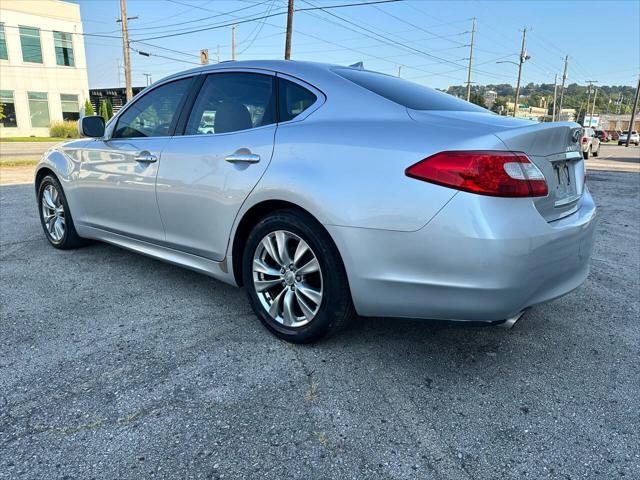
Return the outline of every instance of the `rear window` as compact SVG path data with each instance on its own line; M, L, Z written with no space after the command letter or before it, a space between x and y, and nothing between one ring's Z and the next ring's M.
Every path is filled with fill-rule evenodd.
M487 110L476 105L439 91L393 76L365 70L349 68L334 68L333 72L354 83L391 101L411 109L420 110L440 110L455 111L488 112Z

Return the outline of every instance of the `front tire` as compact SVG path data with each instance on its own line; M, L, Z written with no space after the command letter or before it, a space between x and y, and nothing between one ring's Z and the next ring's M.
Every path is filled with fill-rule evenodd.
M39 216L40 216L41 224L47 239L52 246L59 249L74 249L85 245L86 241L77 234L66 198L63 190L58 180L53 176L47 174L42 180L39 186L37 195Z
M598 148L595 152L594 151L592 155L594 156L592 157L598 157L599 155L600 146L598 146Z
M310 343L338 330L355 315L345 269L338 251L330 236L314 218L293 208L274 212L261 220L250 233L243 253L243 279L253 310L267 329L284 340L295 343Z
M583 152L583 157L585 160L589 158L591 151L591 147L589 147L589 149L585 152Z

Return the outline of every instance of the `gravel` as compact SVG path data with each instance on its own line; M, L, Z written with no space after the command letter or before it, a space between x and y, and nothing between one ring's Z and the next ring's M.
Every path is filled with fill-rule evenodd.
M601 210L591 274L585 284L572 294L531 310L510 330L494 327L467 327L420 321L361 319L337 336L314 346L292 346L270 336L253 315L243 292L197 274L101 243L66 253L49 247L38 223L32 186L0 187L0 478L40 479L140 478L297 479L640 478L640 182L637 173L589 173L588 183Z

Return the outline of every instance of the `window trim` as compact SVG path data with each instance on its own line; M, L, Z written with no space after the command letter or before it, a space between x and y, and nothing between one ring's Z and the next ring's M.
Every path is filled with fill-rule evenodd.
M73 33L60 31L55 29L52 33L53 37L54 50L54 54L57 67L70 68L77 68L76 61L76 51L73 39ZM56 41L56 33L70 36L70 39L68 41L71 45L71 54L73 61L72 65L59 64L58 61Z
M39 65L44 65L44 52L42 46L42 38L41 29L38 27L34 27L26 25L18 25L18 35L20 43L20 47L22 63L28 64ZM26 28L34 30L37 30L38 34L37 38L39 42L40 56L40 62L29 61L24 59L24 48L22 42L22 33L20 32L20 28Z
M224 69L213 71L202 72L202 80L195 95L191 98L191 102L189 103L184 111L184 121L181 126L181 130L175 132L175 136L190 138L197 138L230 135L277 126L279 119L277 101L278 103L277 90L277 79L276 72L264 70L245 68L239 68L237 69ZM196 101L205 82L208 76L219 74L229 74L231 73L250 73L272 77L273 90L273 94L276 105L276 121L272 123L248 129L230 132L207 134L185 134L187 125Z
M10 62L9 50L7 40L6 30L5 26L5 22L0 22L0 30L2 30L3 34L3 39L7 56L7 58L0 58L0 62Z
M13 106L15 121L16 125L14 126L6 126L0 123L0 127L4 129L13 128L18 128L18 121L15 106L16 106L15 95L15 90L2 90L11 93L11 103ZM7 97L2 97L0 94L0 103L7 104L3 102L2 103L2 99Z
M52 120L51 119L51 110L49 102L50 98L49 97L49 92L27 91L27 104L29 112L30 128L45 128L49 129L51 125ZM47 108L48 126L44 127L38 126L33 126L33 116L30 102L33 101L29 98L29 94L33 94L44 94L46 97L46 101L45 99L33 100L34 101L46 103Z
M198 83L194 83L201 74L201 72L195 73L192 72L187 74L169 78L159 84L144 89L136 95L111 118L107 124L102 141L126 141L148 139L171 137L176 136L176 128L179 118L182 116L187 99L190 97L189 93L183 98L178 108L178 113L173 118L169 130L169 135L162 136L136 137L114 137L113 135L121 116L145 96L164 86L174 82L187 79L191 79L192 83L188 88L188 93L196 88Z

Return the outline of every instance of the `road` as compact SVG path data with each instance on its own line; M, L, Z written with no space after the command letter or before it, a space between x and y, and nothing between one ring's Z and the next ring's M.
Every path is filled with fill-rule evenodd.
M0 160L13 160L36 159L40 158L48 149L61 142L55 141L53 142L0 142Z
M0 187L0 325L0 479L176 478L245 479L447 479L640 478L640 276L640 181L636 173L591 172L587 180L599 206L600 217L591 275L583 286L568 296L530 310L513 329L452 326L423 321L361 319L337 336L314 346L294 346L281 342L266 332L251 312L243 291L191 272L100 243L75 251L56 251L47 244L38 223L31 185Z

